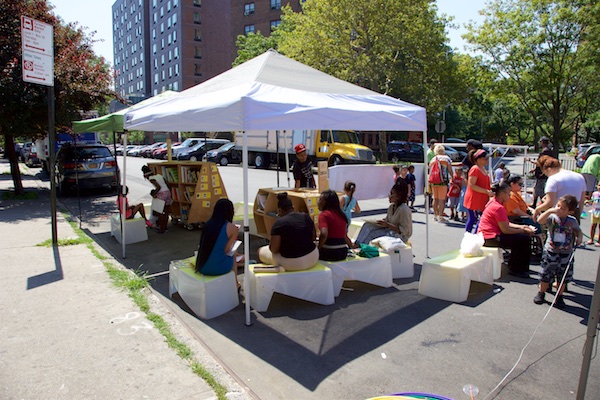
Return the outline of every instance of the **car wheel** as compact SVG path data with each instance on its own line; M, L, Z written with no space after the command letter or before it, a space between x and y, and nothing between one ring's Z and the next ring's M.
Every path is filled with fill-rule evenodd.
M264 169L268 168L268 162L264 154L261 153L257 153L255 157L254 162L255 167L260 169Z
M220 158L219 164L222 166L226 166L228 165L228 161L227 157L224 156Z
M331 157L329 161L329 166L335 166L339 165L343 163L343 161L341 157L337 155L335 155Z
M397 155L393 155L390 160L391 162L396 164L399 163L400 160L398 156Z
M195 156L190 156L190 161L195 162L197 161L197 157Z

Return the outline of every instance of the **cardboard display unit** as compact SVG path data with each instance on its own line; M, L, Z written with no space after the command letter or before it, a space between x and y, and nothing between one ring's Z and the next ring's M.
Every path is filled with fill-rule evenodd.
M308 214L317 226L319 210L317 204L320 194L318 190L312 189L263 188L258 191L254 205L254 219L258 235L269 239L272 226L277 218L277 194L283 192L287 192L296 212L303 212Z
M211 217L216 201L222 198L227 198L227 193L216 164L211 162L184 162L149 163L148 165L154 172L162 175L170 188L173 201L171 208L173 220L179 219L186 226L192 224L205 222Z

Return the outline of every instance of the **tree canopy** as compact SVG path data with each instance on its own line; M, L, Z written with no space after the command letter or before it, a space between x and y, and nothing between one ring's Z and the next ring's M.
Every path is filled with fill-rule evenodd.
M489 3L483 13L486 18L481 26L470 25L466 38L474 50L482 53L481 64L494 73L494 82L487 87L486 98L517 99L521 109L526 111L535 130L536 139L541 134L551 137L555 145L562 143L573 134L577 121L594 114L588 109L599 105L590 98L590 87L598 87L598 33L600 17L600 7L596 1L579 0L496 0Z
M4 136L17 192L22 190L16 158L13 149L13 137L34 138L39 135L44 135L48 128L47 86L23 82L21 62L22 58L21 45L20 18L24 15L52 25L54 33L54 71L55 119L57 127L70 125L71 121L80 119L80 111L90 110L116 96L111 88L112 82L110 67L102 57L97 57L92 49L93 34L89 35L76 24L66 24L58 17L54 15L46 0L3 0L0 4L0 133Z

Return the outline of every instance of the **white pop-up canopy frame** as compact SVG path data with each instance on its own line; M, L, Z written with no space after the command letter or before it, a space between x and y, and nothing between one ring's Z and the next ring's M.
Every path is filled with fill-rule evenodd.
M261 55L177 95L125 113L125 129L164 131L235 131L243 136L244 247L245 254L249 254L249 246L247 136L243 133L248 130L303 130L320 129L384 131L422 131L425 144L427 140L426 110L421 107L351 84L269 50ZM246 325L250 324L250 305L246 301ZM245 293L249 294L249 282L246 278L244 284ZM248 271L248 257L246 257L246 271Z

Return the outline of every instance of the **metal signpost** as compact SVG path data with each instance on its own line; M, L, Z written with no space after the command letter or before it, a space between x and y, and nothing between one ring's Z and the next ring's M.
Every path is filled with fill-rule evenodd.
M52 240L54 246L58 245L57 241L56 194L54 178L55 136L54 75L53 66L54 62L53 35L53 29L52 25L36 20L26 16L21 16L22 62L22 71L23 81L26 82L48 86L47 96L48 98L48 122L49 150L51 198Z

